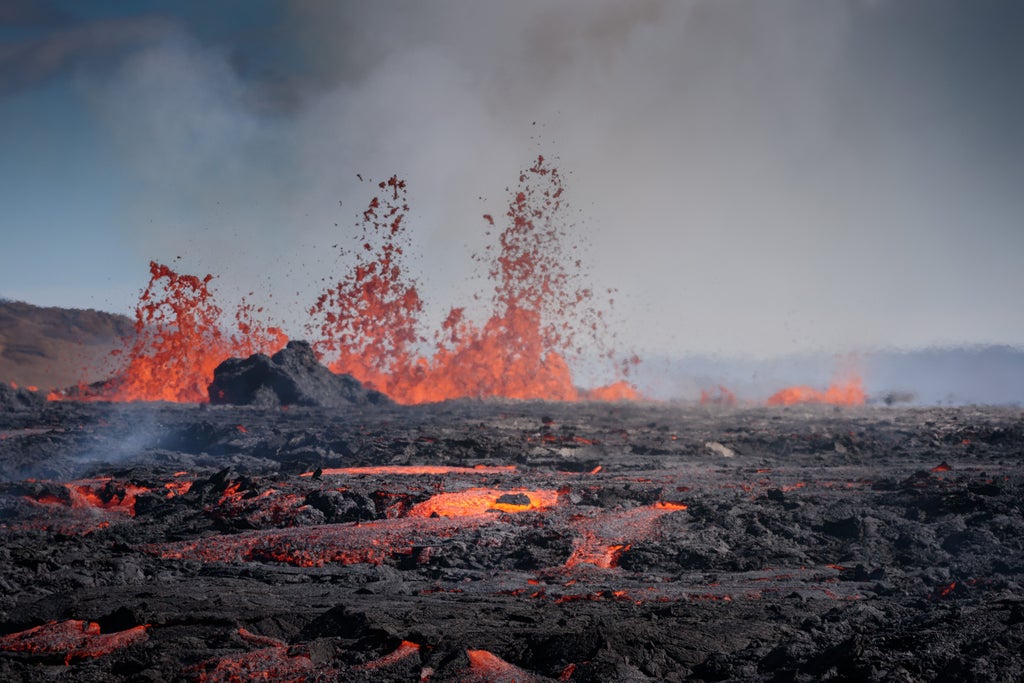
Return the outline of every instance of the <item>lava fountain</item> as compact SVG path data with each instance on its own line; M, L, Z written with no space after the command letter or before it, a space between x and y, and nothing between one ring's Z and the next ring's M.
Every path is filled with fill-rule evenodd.
M849 375L835 380L824 390L802 385L787 387L775 393L767 399L767 405L772 406L777 406L820 403L841 406L850 406L863 405L867 399L862 380L857 374L849 373Z
M505 216L509 225L498 235L498 245L477 259L486 263L494 288L490 296L491 314L482 325L467 319L464 308L452 307L441 327L433 335L423 334L420 318L423 306L415 281L407 272L403 261L408 244L406 182L396 176L377 184L378 193L363 212L355 258L351 270L319 296L310 308L308 329L319 357L334 373L346 373L403 404L426 403L461 397L497 397L570 401L636 399L640 395L625 379L636 358L618 360L608 340L613 340L592 289L578 284L582 264L566 247L564 186L560 172L541 157L520 175ZM276 351L289 340L281 329L258 320L261 310L243 300L234 316L234 333L224 331L224 311L214 302L210 274L203 278L177 273L166 265L150 262L151 278L135 309L135 335L115 354L124 365L112 380L97 386L78 388L77 398L129 401L205 402L213 371L224 359ZM582 356L587 346L613 365L619 381L598 389L580 390L574 385L568 359Z
M263 311L243 299L235 313L235 333L227 333L222 326L224 312L215 302L210 286L213 276L200 277L178 273L166 265L150 261L150 282L141 295L135 310L134 336L125 342L125 348L112 351L112 357L128 359L122 369L110 380L97 386L79 386L75 398L118 401L139 401L206 402L207 388L216 366L229 357L274 351L289 340L280 328L266 325L255 317ZM59 395L51 394L50 399L59 399Z
M533 166L521 173L505 214L509 225L499 234L497 252L488 261L488 273L494 287L490 300L492 313L481 326L467 319L464 308L452 308L434 339L433 351L422 356L414 350L426 340L418 331L422 303L414 281L405 272L402 260L408 240L404 220L408 210L405 182L394 176L378 185L384 196L373 198L363 215L361 246L350 274L323 293L309 312L321 322L310 330L320 339L315 346L333 372L347 373L402 404L425 403L460 397L497 397L572 401L584 398L609 400L638 398L637 390L622 379L609 386L582 393L573 383L567 357L583 355L584 341L590 341L606 359L615 362L614 352L603 343L609 337L602 311L594 305L594 290L578 285L581 260L571 259L566 249L564 186L560 172L539 156ZM616 363L623 378L636 358ZM483 216L492 226L495 219Z

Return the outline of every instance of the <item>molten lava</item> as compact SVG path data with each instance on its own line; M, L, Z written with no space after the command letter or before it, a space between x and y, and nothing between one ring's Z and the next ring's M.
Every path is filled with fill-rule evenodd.
M554 507L558 502L558 492L554 490L516 490L508 491L480 488L473 488L458 492L437 494L425 501L414 506L408 513L410 517L461 517L479 515L497 511L504 512L520 512Z
M767 399L767 405L776 406L813 403L818 403L845 406L864 405L866 396L861 378L856 375L842 382L832 382L824 392L807 386L796 386L788 387L777 392Z
M66 491L66 497L45 493L27 497L33 502L46 505L61 505L78 510L101 510L121 513L128 516L135 516L134 508L136 497L140 494L148 492L149 488L128 483L120 484L109 478L98 478L86 480L78 480L59 485Z
M79 659L97 657L108 654L116 650L148 639L147 630L148 626L142 625L118 632L102 635L99 623L76 620L57 621L52 622L23 631L0 637L0 650L29 653L41 656L62 656L65 665Z
M371 671L386 668L411 657L419 655L421 648L419 644L407 640L403 640L395 650L381 657L353 667L355 671Z
M539 678L485 650L467 650L466 654L469 661L468 670L463 673L462 680L468 683L532 683L539 680Z
M470 519L398 518L360 524L332 524L246 532L230 535L208 537L192 541L174 542L154 546L149 550L163 559L189 559L207 562L278 562L300 567L315 567L330 564L385 564L399 558L412 556L416 545L440 545L465 529L490 521L481 514Z
M228 335L221 328L223 311L214 301L210 285L212 274L202 278L177 273L168 266L150 261L151 278L136 307L133 339L126 341L128 349L113 352L114 356L127 355L127 366L97 391L82 386L78 398L121 401L205 402L208 398L207 388L213 377L213 370L225 359L234 356L246 357L258 352L273 352L288 342L280 328L265 325L254 318L263 310L243 301L235 315L237 334ZM51 394L49 398L58 399L61 395Z
M647 538L655 533L655 523L666 514L687 509L688 505L677 502L659 501L651 505L628 509L603 512L594 517L581 517L574 523L581 535L565 565L568 569L585 564L608 570L617 567L622 554L630 549L632 545L625 540L639 540Z
M603 311L596 307L594 291L576 283L582 263L566 250L564 187L560 172L540 158L520 175L506 214L509 226L498 235L498 248L488 250L488 274L494 284L489 318L480 326L466 318L464 308L452 308L427 353L428 336L419 328L423 302L403 263L409 240L406 230L406 182L395 176L378 184L379 196L374 196L363 213L359 243L351 270L319 296L309 311L315 351L333 372L349 374L405 405L465 397L495 397L556 400L630 400L640 398L636 388L623 379L605 387L582 392L573 383L567 358L581 355L588 340L623 378L638 359L617 360L609 344ZM117 353L127 359L124 369L99 389L79 386L79 399L205 402L214 370L224 359L277 351L288 342L284 332L257 319L262 310L243 300L234 317L235 334L225 332L222 309L213 302L211 278L180 274L165 265L150 262L151 278L135 309L135 336Z
M314 673L314 665L308 653L301 652L291 653L288 647L282 644L240 654L227 656L206 662L196 667L194 679L201 683L230 683L261 680L285 683L299 683L308 679L309 674Z
M328 366L333 372L350 374L365 384L398 399L398 384L415 363L415 345L422 341L417 329L422 303L415 285L404 273L403 257L408 240L403 222L408 211L405 181L394 176L378 184L384 198L374 196L363 214L361 248L357 251L355 264L348 276L325 291L310 310L311 316L321 318L315 348L321 357L328 359Z
M403 255L408 242L404 220L408 211L405 182L395 177L377 184L384 196L373 198L363 216L361 244L352 273L323 293L309 312L320 319L316 348L334 372L347 373L405 405L465 397L496 397L557 400L614 400L639 398L636 389L623 380L604 388L582 393L574 386L566 356L582 354L581 329L611 361L614 353L602 347L605 330L602 312L593 307L593 290L575 286L573 277L582 264L565 254L565 231L559 220L565 211L562 176L540 156L529 170L521 173L506 214L510 224L499 236L500 251L490 260L489 275L495 284L491 299L493 313L481 327L466 319L464 308L452 308L435 338L437 346L429 356L420 355L416 350L427 338L418 332L422 303L414 281L404 272ZM618 363L623 375L638 359Z

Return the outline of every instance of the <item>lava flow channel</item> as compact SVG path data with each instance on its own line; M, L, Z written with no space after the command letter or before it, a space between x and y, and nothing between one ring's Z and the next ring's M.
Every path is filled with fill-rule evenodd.
M470 683L541 683L542 679L508 662L487 650L467 650L466 654L470 665L461 673L460 680Z
M66 496L44 493L24 496L28 500L36 504L62 506L77 510L100 510L119 513L128 516L135 516L134 508L136 497L140 494L148 492L149 488L128 483L120 484L109 478L85 479L56 485L61 487Z
M630 548L630 541L648 538L654 532L654 523L664 515L674 512L688 509L685 504L673 502L659 502L652 505L623 510L599 513L596 517L580 517L573 522L580 535L580 539L564 565L568 568L590 565L604 569L617 568L620 555Z
M191 672L195 680L201 683L236 683L240 681L274 681L280 683L292 682L299 683L310 680L338 681L347 679L346 671L357 673L385 671L416 657L412 664L418 665L421 646L410 641L402 641L395 650L376 659L352 666L347 666L332 660L315 663L306 647L301 645L292 647L275 639L252 634L243 629L239 629L239 634L244 641L263 646L252 651L210 659L192 668Z
M274 645L249 652L226 656L204 662L193 669L193 677L199 683L232 683L257 680L298 683L308 680L311 674L338 673L318 670L307 652L291 652L289 647L282 645Z
M23 631L0 637L0 650L27 653L46 657L51 656L62 657L65 665L79 659L98 657L133 644L148 640L147 625L141 625L119 632L103 634L98 623L78 620L66 620L59 622L55 621Z
M558 504L558 492L554 490L526 490L522 489L502 490L483 488L472 488L463 491L438 494L414 506L408 513L410 517L462 517L482 515L491 512L520 512L550 508Z
M210 562L278 562L305 567L322 566L326 564L385 564L398 558L411 556L416 546L441 545L444 540L495 519L489 512L513 513L549 507L557 503L557 491L502 491L490 489L471 489L463 492L438 495L412 508L408 517L358 524L335 524L257 531L151 546L149 551L164 559L189 559Z

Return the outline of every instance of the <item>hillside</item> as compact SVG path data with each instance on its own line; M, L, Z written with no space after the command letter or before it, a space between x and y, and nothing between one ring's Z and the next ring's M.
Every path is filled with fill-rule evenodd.
M119 346L121 338L133 334L132 322L128 317L94 310L67 309L55 307L44 308L21 302L0 300L0 382L8 383L13 382L21 386L36 386L42 389L71 386L81 381L91 382L104 378L109 374L109 353Z

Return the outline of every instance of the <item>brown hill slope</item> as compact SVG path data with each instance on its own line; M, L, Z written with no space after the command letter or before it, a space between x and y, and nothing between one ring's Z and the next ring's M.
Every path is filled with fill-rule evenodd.
M14 382L21 386L36 386L42 389L71 386L81 381L89 382L102 379L109 375L110 352L120 346L120 339L133 333L132 321L128 317L94 310L68 309L53 307L44 308L21 302L0 300L0 382Z

